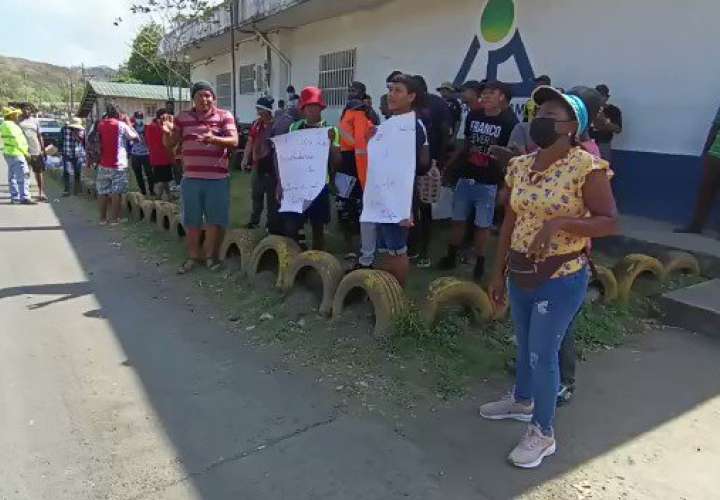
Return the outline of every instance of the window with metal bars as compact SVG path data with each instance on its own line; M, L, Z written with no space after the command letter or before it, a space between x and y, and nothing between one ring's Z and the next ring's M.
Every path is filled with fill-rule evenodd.
M232 92L231 73L225 73L216 76L217 106L222 109L230 110L232 106Z
M251 94L255 93L256 87L256 73L254 64L247 65L243 65L239 66L238 74L239 78L239 94Z
M348 87L353 82L356 62L356 49L351 49L323 55L320 56L319 86L323 91L324 97L328 106L345 106L348 95Z

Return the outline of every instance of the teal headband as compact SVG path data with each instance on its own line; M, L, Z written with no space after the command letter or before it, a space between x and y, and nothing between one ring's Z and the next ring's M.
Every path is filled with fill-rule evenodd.
M571 106L578 121L578 136L582 135L589 128L589 114L586 105L579 96L564 94L562 96L567 103Z

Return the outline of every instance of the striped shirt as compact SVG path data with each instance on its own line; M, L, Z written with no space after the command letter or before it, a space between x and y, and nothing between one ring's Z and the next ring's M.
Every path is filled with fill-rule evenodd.
M236 127L234 117L227 111L214 107L207 114L203 115L194 111L183 112L175 118L175 124L181 135L182 160L184 175L189 178L204 179L222 179L229 176L228 160L229 156L228 148L211 144L205 144L198 141L198 137L211 132L214 136L228 137L236 133Z

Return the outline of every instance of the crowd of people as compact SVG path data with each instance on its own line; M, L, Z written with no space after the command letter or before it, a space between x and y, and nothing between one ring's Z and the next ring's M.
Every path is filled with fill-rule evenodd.
M445 271L455 268L463 258L463 246L471 241L475 280L487 279L485 254L492 228L500 228L496 256L489 278L490 299L500 308L508 301L517 336L516 384L510 396L482 406L479 415L492 420L513 419L530 423L527 431L509 457L512 464L530 469L555 452L554 419L556 405L572 393L574 373L573 321L582 306L590 277L591 239L615 233L617 213L610 183L610 142L623 126L620 110L608 104L608 87L575 87L567 91L552 87L549 77L541 76L520 122L513 111L511 86L499 81L466 81L459 89L446 82L431 94L424 77L395 71L386 79L387 93L381 97L380 110L385 120L409 119L415 128L414 165L408 165L418 186L437 181L452 189L452 227L446 255L436 265ZM368 176L374 165L369 146L382 123L362 82L352 82L338 126L331 126L323 117L326 104L321 88L307 86L298 94L288 87L288 100L274 110L274 99L264 96L256 100L257 119L252 126L241 167L252 171L252 212L247 228L258 228L264 211L267 232L292 238L302 246L323 250L333 200L352 269L383 268L405 286L412 261L421 269L432 265L429 252L433 229L433 201L416 192L407 208L408 218L394 223L360 222ZM200 81L191 86L192 109L175 115L160 109L151 123L145 124L142 113L135 113L132 119L110 104L103 118L84 138L72 122L63 130L63 158L72 164L75 143L84 142L90 163L95 165L101 224L117 224L120 219L120 200L128 185L128 166L134 171L142 193L167 194L175 161L182 164L181 200L188 255L178 272L185 275L201 264L215 270L220 266L218 251L230 221L230 153L238 144L238 131L233 114L218 108L213 85ZM327 184L297 212L281 210L284 187L272 138L311 129L328 129ZM20 115L9 115L1 131L12 172L23 170L15 165L34 153L18 139ZM306 242L305 225L310 225L311 245ZM18 173L11 173L23 193ZM65 176L66 192L70 193L70 178ZM464 141L456 140L464 127ZM14 194L21 203L27 195Z

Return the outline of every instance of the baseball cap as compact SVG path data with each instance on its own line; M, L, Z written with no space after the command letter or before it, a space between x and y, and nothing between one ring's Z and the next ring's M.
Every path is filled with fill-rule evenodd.
M260 97L256 102L256 108L259 109L266 111L272 112L273 110L274 99L267 97Z
M512 98L512 93L511 89L509 85L503 82L499 81L490 81L484 84L484 90L497 90L504 94L508 103Z
M436 90L438 91L445 90L452 91L456 91L456 89L452 82L446 81L441 84Z
M358 94L365 95L367 90L366 86L362 83L357 81L353 81L349 86L349 89L356 91Z
M322 90L316 87L306 87L301 91L300 98L300 108L301 110L308 105L316 104L321 106L322 109L326 108L326 104L324 100Z
M475 80L468 80L461 86L461 90L472 90L479 94L482 92L486 84L483 82Z
M532 93L532 98L538 106L548 101L555 100L564 102L570 109L579 125L576 136L580 137L587 129L590 122L589 113L585 103L578 95L572 94L564 94L559 89L549 86L540 86Z
M602 96L598 90L596 89L584 86L576 86L565 92L569 95L577 95L584 103L588 112L588 118L591 123L596 118L602 106Z
M605 84L600 84L595 87L596 90L601 94L606 97L610 97L610 91L609 87Z

